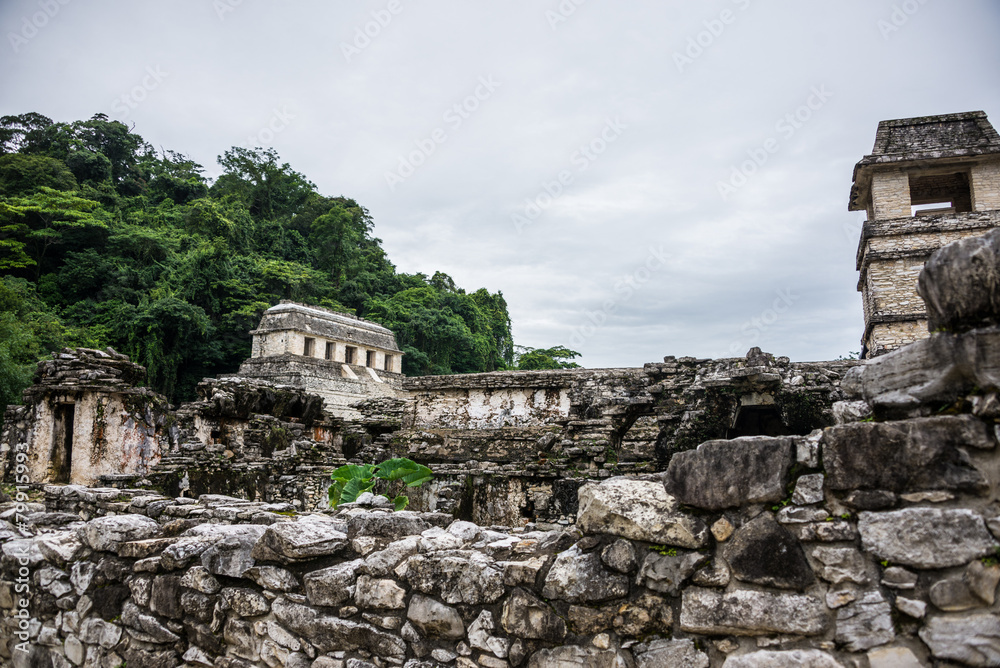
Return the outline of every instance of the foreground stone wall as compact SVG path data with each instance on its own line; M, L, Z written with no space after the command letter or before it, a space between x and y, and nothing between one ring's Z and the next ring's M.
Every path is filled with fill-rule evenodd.
M25 488L0 510L0 657L14 666L64 666L385 668L477 667L754 668L896 668L1000 665L1000 454L1000 237L1000 232L950 245L931 259L920 283L937 330L927 339L848 370L841 389L852 394L832 407L837 424L801 437L778 434L713 439L671 454L665 473L611 477L579 487L573 528L542 531L477 525L440 512L390 512L383 498L365 495L356 503L317 513L297 513L296 506L213 495L179 499L135 489L46 486L44 505L28 503ZM769 357L754 353L718 381L783 382ZM223 390L205 401L233 411ZM664 394L679 360L662 370ZM381 421L396 409L385 404Z

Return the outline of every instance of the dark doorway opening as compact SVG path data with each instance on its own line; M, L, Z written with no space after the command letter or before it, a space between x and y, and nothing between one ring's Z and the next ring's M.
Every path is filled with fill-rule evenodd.
M59 404L56 409L53 430L53 438L51 464L53 475L53 481L59 483L69 483L71 476L75 404Z
M791 433L781 419L780 410L775 406L741 406L738 410L737 415L732 427L727 431L727 438L735 438L741 436L782 436Z

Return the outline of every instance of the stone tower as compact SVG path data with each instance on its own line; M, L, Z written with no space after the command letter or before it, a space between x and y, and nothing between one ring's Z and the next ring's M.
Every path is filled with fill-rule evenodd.
M862 358L871 358L928 336L925 304L916 291L917 277L929 255L949 242L968 236L978 236L1000 225L1000 138L983 111L882 121L878 126L873 151L855 165L849 210L867 212L857 253L858 289L863 295L865 329L862 341Z

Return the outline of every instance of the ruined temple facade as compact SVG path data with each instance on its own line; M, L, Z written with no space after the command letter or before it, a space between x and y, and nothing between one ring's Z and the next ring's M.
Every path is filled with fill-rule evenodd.
M858 288L863 298L865 329L862 339L862 357L871 358L928 336L926 308L916 289L917 277L929 256L944 245L961 238L980 235L1000 225L1000 138L982 111L883 121L878 126L873 151L855 165L849 210L868 212L857 252Z
M321 307L283 301L265 312L257 329L252 331L252 355L239 369L237 376L260 379L300 388L324 398L328 412L343 417L360 417L350 404L373 396L394 397L399 394L403 353L399 350L393 332L379 324Z

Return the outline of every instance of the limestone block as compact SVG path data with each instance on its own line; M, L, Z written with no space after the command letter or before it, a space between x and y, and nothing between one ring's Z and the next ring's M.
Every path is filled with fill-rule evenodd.
M813 596L742 590L727 592L691 587L683 592L680 620L680 627L686 632L711 634L754 635L769 633L780 633L804 635L815 635L824 632L828 622L823 601Z
M529 659L528 668L572 668L578 666L582 668L627 668L628 664L625 658L616 649L602 650L592 647L580 647L575 644L551 649L543 649L536 652Z
M824 476L821 472L816 474L809 474L800 476L796 482L792 502L797 505L809 505L823 502L823 486Z
M861 585L867 584L870 580L869 574L870 562L861 552L854 548L847 548L823 546L816 546L811 549L810 554L820 565L818 573L821 578L831 583L838 584L845 582L851 582Z
M407 644L400 638L380 630L370 625L323 614L309 607L293 603L283 598L278 598L272 605L272 611L278 621L282 626L301 637L308 638L311 644L322 652L352 650L360 648L382 656L400 658L404 656Z
M697 552L679 551L674 550L675 554L659 554L655 552L647 553L639 570L636 583L656 592L664 593L670 596L677 596L681 587L700 565L708 559L707 555Z
M377 577L385 576L393 570L403 560L419 552L420 537L410 536L391 543L385 549L368 554L365 560L365 568L368 574Z
M384 609L405 609L405 597L406 593L394 580L386 579L378 579L365 575L360 575L357 580L354 600L356 606L363 609L367 608Z
M831 427L823 432L822 442L827 488L836 490L877 489L900 493L928 490L951 490L983 493L988 487L986 478L971 462L965 448L969 447L985 449L993 448L995 441L985 422L968 415L913 419L884 423L862 422ZM879 466L872 466L873 461L879 462Z
M1000 565L985 566L979 559L970 563L963 574L963 579L973 594L990 606L995 602L995 594L997 586L1000 581Z
M925 302L928 316L928 328L932 331L939 329L962 331L986 325L1000 324L1000 231L994 230L982 236L963 239L948 244L931 255L918 277L917 290Z
M678 502L664 490L663 485L652 482L619 478L612 478L597 484L585 484L578 493L579 507L576 525L586 534L609 534L635 540L693 548L701 547L706 544L708 531L703 522L678 511Z
M603 549L601 555L602 562L611 569L623 573L629 573L635 570L638 564L638 560L634 546L628 541L623 539L619 539L614 542Z
M927 605L925 602L900 596L897 596L895 601L897 609L907 615L916 619L922 619L926 613Z
M723 664L723 668L845 668L833 656L819 650L805 650L779 651L763 650L738 656L728 656Z
M123 625L140 634L140 639L155 643L176 643L181 639L159 622L155 616L143 613L133 602L126 602L122 609L121 621Z
M245 548L244 541L253 539L258 541L264 532L264 527L256 525L199 524L185 531L178 540L165 548L161 554L161 563L166 570L175 570L185 567L208 550L228 537L237 537L236 541L229 543L223 554L218 552L213 560L220 567L226 566L226 553L232 552L235 561L245 561L246 557L241 557L240 551ZM239 538L245 536L245 540Z
M739 528L721 551L737 580L786 589L802 589L812 583L815 578L800 544L790 533L777 523L771 513L765 512Z
M695 648L694 642L690 639L676 640L661 640L650 642L647 650L636 657L636 668L657 668L668 666L675 668L708 668L710 663L707 655Z
M501 618L501 626L510 635L518 638L535 639L553 642L561 642L565 637L567 631L565 621L557 615L549 605L524 589L516 587L504 603Z
M306 596L312 605L333 607L342 605L350 599L352 595L350 588L354 585L363 561L358 559L330 567L310 572L303 577L303 584Z
M83 541L92 549L100 551L116 552L122 543L150 538L158 537L163 533L160 525L155 521L143 515L117 515L101 517L91 520L82 529L80 535Z
M590 603L603 601L624 596L628 594L628 581L626 576L606 570L601 563L600 556L597 552L585 553L575 545L569 549L559 554L546 577L542 594L545 598L565 600L574 603Z
M180 585L197 591L206 594L216 594L221 588L219 581L202 566L193 566L187 570L180 580Z
M407 612L407 618L426 636L433 638L463 638L465 634L465 626L458 612L455 608L442 604L434 599L416 593L411 599Z
M835 641L843 644L848 651L855 652L865 650L891 642L896 639L891 614L891 607L878 590L867 592L857 600L837 610Z
M261 561L277 561L285 564L298 562L318 557L339 554L348 543L348 536L341 531L331 522L301 520L296 522L281 522L269 525L250 553L253 559Z
M697 449L678 453L672 457L664 481L667 492L682 503L705 509L716 510L758 502L777 501L784 498L788 472L793 460L794 439L750 436L727 440L710 441L700 444Z
M933 656L939 659L952 659L970 666L1000 666L1000 617L990 614L972 614L963 616L939 616L931 618L920 630L918 634L930 649Z
M270 606L268 600L261 594L252 589L241 587L226 587L221 590L219 596L227 608L240 617L255 617L268 613Z
M445 603L479 605L496 601L504 594L503 573L495 562L479 552L456 550L424 555L420 554L409 557L405 563L406 567L405 577L411 586L418 591L439 596Z
M959 578L946 578L936 582L929 588L929 597L932 604L940 610L953 612L968 610L982 605L982 601L974 595L965 582Z
M243 577L249 578L262 587L274 591L293 591L299 588L299 583L295 576L290 572L282 568L271 566L255 566L244 571Z
M867 656L870 668L923 668L923 665L912 651L906 647L885 647L868 651Z
M244 572L255 564L251 554L254 546L266 531L265 527L258 525L235 525L247 528L242 531L229 533L220 537L201 554L201 563L210 572L216 575L232 577L242 577Z
M945 509L920 507L879 513L873 512L860 512L858 526L864 549L882 560L923 569L943 568L962 565L976 558L992 553L995 542L987 530L981 516L969 509Z

